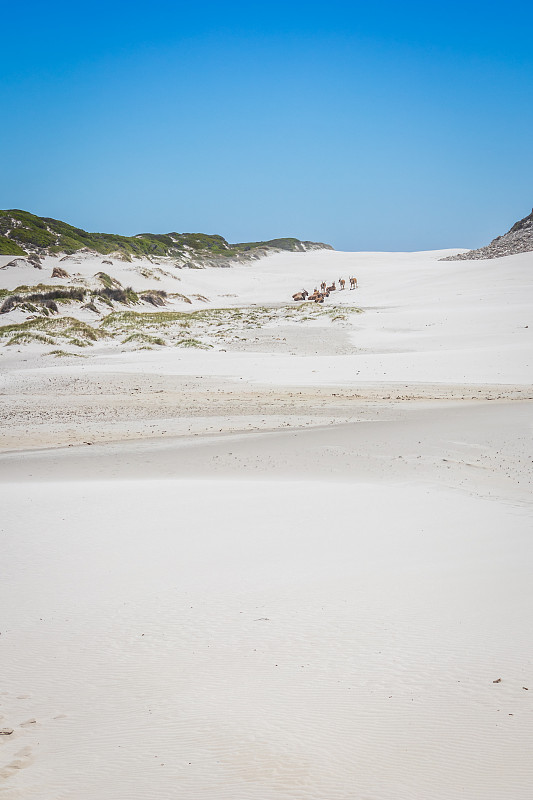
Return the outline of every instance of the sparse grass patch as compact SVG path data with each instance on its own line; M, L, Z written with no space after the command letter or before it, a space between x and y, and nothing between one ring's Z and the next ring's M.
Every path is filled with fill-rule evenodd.
M134 311L118 311L107 315L102 321L101 326L105 328L114 328L124 332L129 328L166 327L176 323L183 323L188 324L192 315L185 312L171 311L145 312L145 313Z
M61 357L75 357L84 358L86 357L79 353L73 353L65 351L60 349L50 351L45 355L52 355L58 358Z
M190 338L186 339L182 339L177 342L176 346L191 348L204 349L211 349L212 345L204 343L194 338Z
M8 344L14 344L27 343L31 341L38 341L52 345L63 339L76 346L83 347L89 345L106 336L106 332L91 326L84 322L73 317L43 317L41 318L27 320L23 323L0 326L0 339L9 339Z
M7 346L24 344L37 343L53 345L55 340L48 336L32 331L21 331L12 336L6 343Z
M131 334L122 340L122 344L125 344L133 342L138 342L152 345L165 346L166 343L164 339L140 332Z
M176 300L180 300L186 303L191 304L192 302L189 297L186 296L180 293L172 293L168 296L172 299Z
M101 321L97 318L95 327L74 317L49 316L54 311L53 300L47 301L48 305L28 302L31 293L27 293L25 310L45 316L31 318L20 324L0 326L0 338L16 344L34 341L50 344L64 342L77 348L86 347L103 338L115 339L126 345L151 348L170 345L200 349L209 349L213 346L210 342L239 339L241 332L286 324L310 324L323 318L341 322L347 321L352 313L361 313L361 309L318 306L314 304L300 304L293 306L209 308L202 308L192 311L173 311L160 309L144 312L130 309L108 313ZM103 288L89 295L113 308L111 297L116 298L129 291L120 287ZM164 301L165 293L157 290L149 290L155 302ZM93 303L93 311L97 310Z
M121 285L119 281L113 278L108 274L102 271L95 274L95 276L102 284L105 288L109 289L116 288L121 288Z

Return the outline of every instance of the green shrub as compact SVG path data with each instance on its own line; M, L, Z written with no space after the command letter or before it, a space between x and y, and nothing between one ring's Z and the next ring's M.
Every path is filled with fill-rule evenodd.
M26 252L17 244L4 236L0 236L0 255L20 255L25 256Z

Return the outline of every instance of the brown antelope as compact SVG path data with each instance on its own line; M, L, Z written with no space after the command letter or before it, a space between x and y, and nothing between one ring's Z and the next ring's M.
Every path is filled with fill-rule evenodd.
M296 301L304 301L308 295L309 294L306 290L302 290L302 292L297 293L292 296L293 300Z
M340 289L343 290L345 289L345 281L343 278L339 278Z
M317 296L314 300L315 303L323 303L325 299L325 298L329 297L329 290L328 292L327 288L325 292L319 292Z
M354 277L350 277L350 290L358 288L357 280L358 279Z
M334 281L330 286L326 288L326 290L328 293L336 290L336 286Z
M326 288L326 283L327 282L323 281L320 286L321 292L325 292Z

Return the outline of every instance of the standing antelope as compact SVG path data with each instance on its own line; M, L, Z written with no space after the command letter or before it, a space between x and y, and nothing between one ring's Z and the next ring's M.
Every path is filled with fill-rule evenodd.
M353 289L358 289L357 278L353 277L350 277L350 290Z
M343 290L345 289L345 281L343 278L339 278L340 289Z
M323 281L320 286L321 291L324 292L326 289L326 283L327 282Z

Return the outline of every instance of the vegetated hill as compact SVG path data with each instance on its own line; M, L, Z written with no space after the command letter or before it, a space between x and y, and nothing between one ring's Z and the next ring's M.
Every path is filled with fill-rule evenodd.
M175 233L159 234L143 233L131 237L104 233L91 233L58 220L37 216L22 210L0 210L0 254L26 255L31 252L40 255L70 254L85 249L101 254L120 253L127 261L134 257L176 257L186 261L192 256L201 260L218 261L239 260L263 255L275 250L302 251L313 249L333 249L330 245L312 242L303 242L295 238L283 238L260 242L230 244L222 236L197 233Z
M463 260L490 259L525 252L533 251L533 210L528 216L516 222L513 226L506 234L496 237L489 245L457 255L448 257L441 260Z

